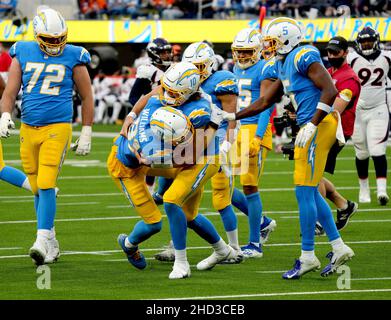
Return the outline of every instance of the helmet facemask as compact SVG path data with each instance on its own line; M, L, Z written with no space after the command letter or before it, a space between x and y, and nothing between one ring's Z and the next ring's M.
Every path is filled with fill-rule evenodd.
M362 53L364 55L368 56L374 53L376 49L377 45L377 39L374 37L370 37L366 38L358 39L357 41L359 49Z
M35 37L39 44L42 51L51 56L57 56L61 55L63 51L67 41L67 30L66 32L58 36L54 36L45 34L37 34Z
M198 69L200 73L200 82L202 83L204 81L211 75L212 71L213 64L214 62L210 59L208 59L201 62L193 62L193 63Z
M186 101L188 97L187 97L186 93L175 90L166 85L163 81L161 87L159 94L159 98L162 104L166 106L176 107L180 106Z
M232 54L234 63L237 63L240 68L245 69L255 64L259 61L260 55L260 47L238 47L232 46Z
M262 49L261 53L262 57L266 60L268 60L272 58L277 54L277 50L282 47L282 45L281 41L277 38L276 38L269 36L265 36L262 40Z

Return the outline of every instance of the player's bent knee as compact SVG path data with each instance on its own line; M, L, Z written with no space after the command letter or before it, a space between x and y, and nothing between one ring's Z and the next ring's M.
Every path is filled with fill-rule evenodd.
M370 153L368 151L364 150L356 150L356 158L360 160L365 160L369 158L370 157Z
M37 188L42 190L54 188L56 187L56 178L51 178L44 175L41 176L43 177L38 177L37 182Z
M148 224L147 224L151 234L155 234L161 231L162 227L162 221L159 221L159 222Z

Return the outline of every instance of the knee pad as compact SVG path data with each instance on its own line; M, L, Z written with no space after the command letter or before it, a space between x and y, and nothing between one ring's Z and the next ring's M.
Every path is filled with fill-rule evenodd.
M57 175L50 174L46 175L47 174L43 174L37 177L37 188L40 189L44 190L54 188L56 187L56 181Z
M370 154L368 150L364 149L358 149L355 147L356 158L360 160L364 160L370 157Z

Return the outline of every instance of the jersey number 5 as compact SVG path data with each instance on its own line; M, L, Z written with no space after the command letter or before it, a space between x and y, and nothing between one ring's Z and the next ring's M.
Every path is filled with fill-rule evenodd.
M63 81L65 73L65 69L64 65L56 64L50 64L46 66L44 63L36 63L28 62L25 68L25 72L34 71L29 81L26 91L29 93L33 90L44 68L46 73L54 73L51 75L46 75L43 80L40 91L41 94L54 95L59 95L60 87L56 86L50 87L51 83L59 83Z

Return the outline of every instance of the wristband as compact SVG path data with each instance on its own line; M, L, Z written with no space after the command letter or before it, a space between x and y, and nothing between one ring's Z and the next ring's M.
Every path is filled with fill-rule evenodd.
M332 108L332 107L322 102L318 102L317 107L317 109L319 109L327 113L328 115L331 112Z
M126 116L133 118L131 119L136 120L137 118L137 114L133 111L132 111Z

